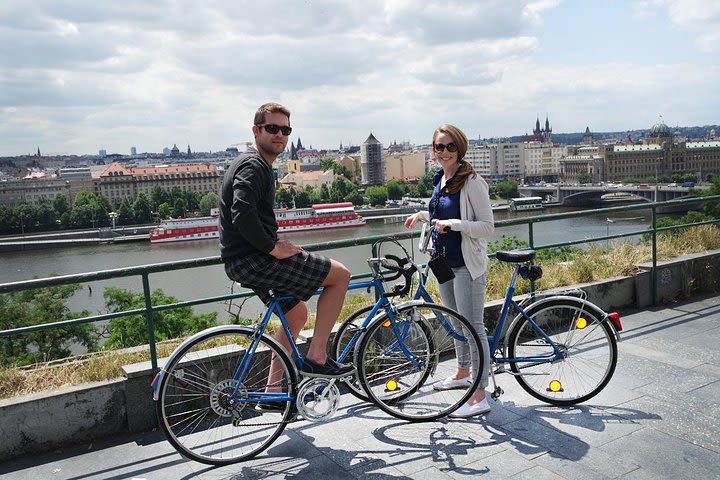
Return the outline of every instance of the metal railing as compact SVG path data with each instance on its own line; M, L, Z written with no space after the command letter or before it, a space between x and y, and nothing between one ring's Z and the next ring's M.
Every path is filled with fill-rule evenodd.
M658 210L687 205L720 201L720 195L714 196L674 200L663 202L630 205L572 212L542 215L494 222L497 228L527 224L529 248L538 250L603 241L640 235L651 235L652 255L651 287L652 297L652 305L656 304L657 233L706 224L719 224L720 220L712 220L660 228L656 227ZM145 315L146 321L152 369L157 371L157 357L153 319L153 313L177 308L211 303L252 296L253 292L248 291L201 298L164 305L152 305L149 274L215 265L223 263L219 256L208 257L92 272L44 278L0 284L0 294L40 288L125 277L140 276L145 300L145 308L116 312L5 330L0 330L0 338L31 332L100 321L131 315ZM651 210L651 228L630 232L542 245L535 244L534 235L534 224L572 218L602 215L624 211ZM344 240L318 243L302 246L306 251L317 251L373 244L376 240L389 239L403 240L420 236L416 230L403 233L380 235ZM371 274L365 273L352 276L353 279L366 278Z

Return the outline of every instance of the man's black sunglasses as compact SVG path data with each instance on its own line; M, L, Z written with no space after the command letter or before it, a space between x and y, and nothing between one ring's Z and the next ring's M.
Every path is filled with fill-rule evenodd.
M277 132L281 131L283 136L289 136L292 131L292 127L288 126L282 126L271 124L263 124L261 125L256 125L260 128L265 128L266 132L273 135L279 133Z
M447 151L452 153L458 151L458 146L454 143L451 142L446 145L441 143L433 143L433 148L435 151L442 152L446 149L447 149Z

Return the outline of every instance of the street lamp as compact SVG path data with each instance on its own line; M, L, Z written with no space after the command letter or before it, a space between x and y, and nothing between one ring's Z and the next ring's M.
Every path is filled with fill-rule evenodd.
M119 215L118 212L109 212L109 214L107 214L111 217L112 223L112 229L115 230L116 226L116 219L118 216Z

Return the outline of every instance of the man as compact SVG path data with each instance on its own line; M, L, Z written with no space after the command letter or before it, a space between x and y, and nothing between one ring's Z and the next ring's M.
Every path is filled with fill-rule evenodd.
M277 157L285 150L291 130L289 109L276 103L266 103L257 110L252 129L255 141L253 148L233 161L225 174L220 194L220 232L221 254L228 277L253 290L264 303L268 303L271 293L292 295L294 299L282 303L282 308L295 339L307 320L308 312L305 302L322 285L323 291L318 300L315 331L301 369L306 376L340 378L354 371L352 365L339 365L327 355L327 341L342 307L350 278L350 272L343 264L325 257L307 252L287 239L278 239L277 232L278 228L273 208L275 197L275 182L271 166ZM290 348L285 333L281 330L274 336L289 352ZM277 377L278 372L271 368L270 378Z

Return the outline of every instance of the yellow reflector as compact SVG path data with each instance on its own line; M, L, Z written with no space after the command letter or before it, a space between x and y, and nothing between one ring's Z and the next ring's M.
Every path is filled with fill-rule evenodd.
M563 390L561 382L557 380L552 380L549 385L548 391L553 392L562 392Z
M384 327L390 327L391 325L391 324L390 320L386 320L382 325Z
M398 386L398 383L393 379L391 379L386 382L386 387L385 391L387 392L391 392L397 390Z
M585 318L581 317L577 319L576 325L578 329L584 329L587 325L587 321Z

